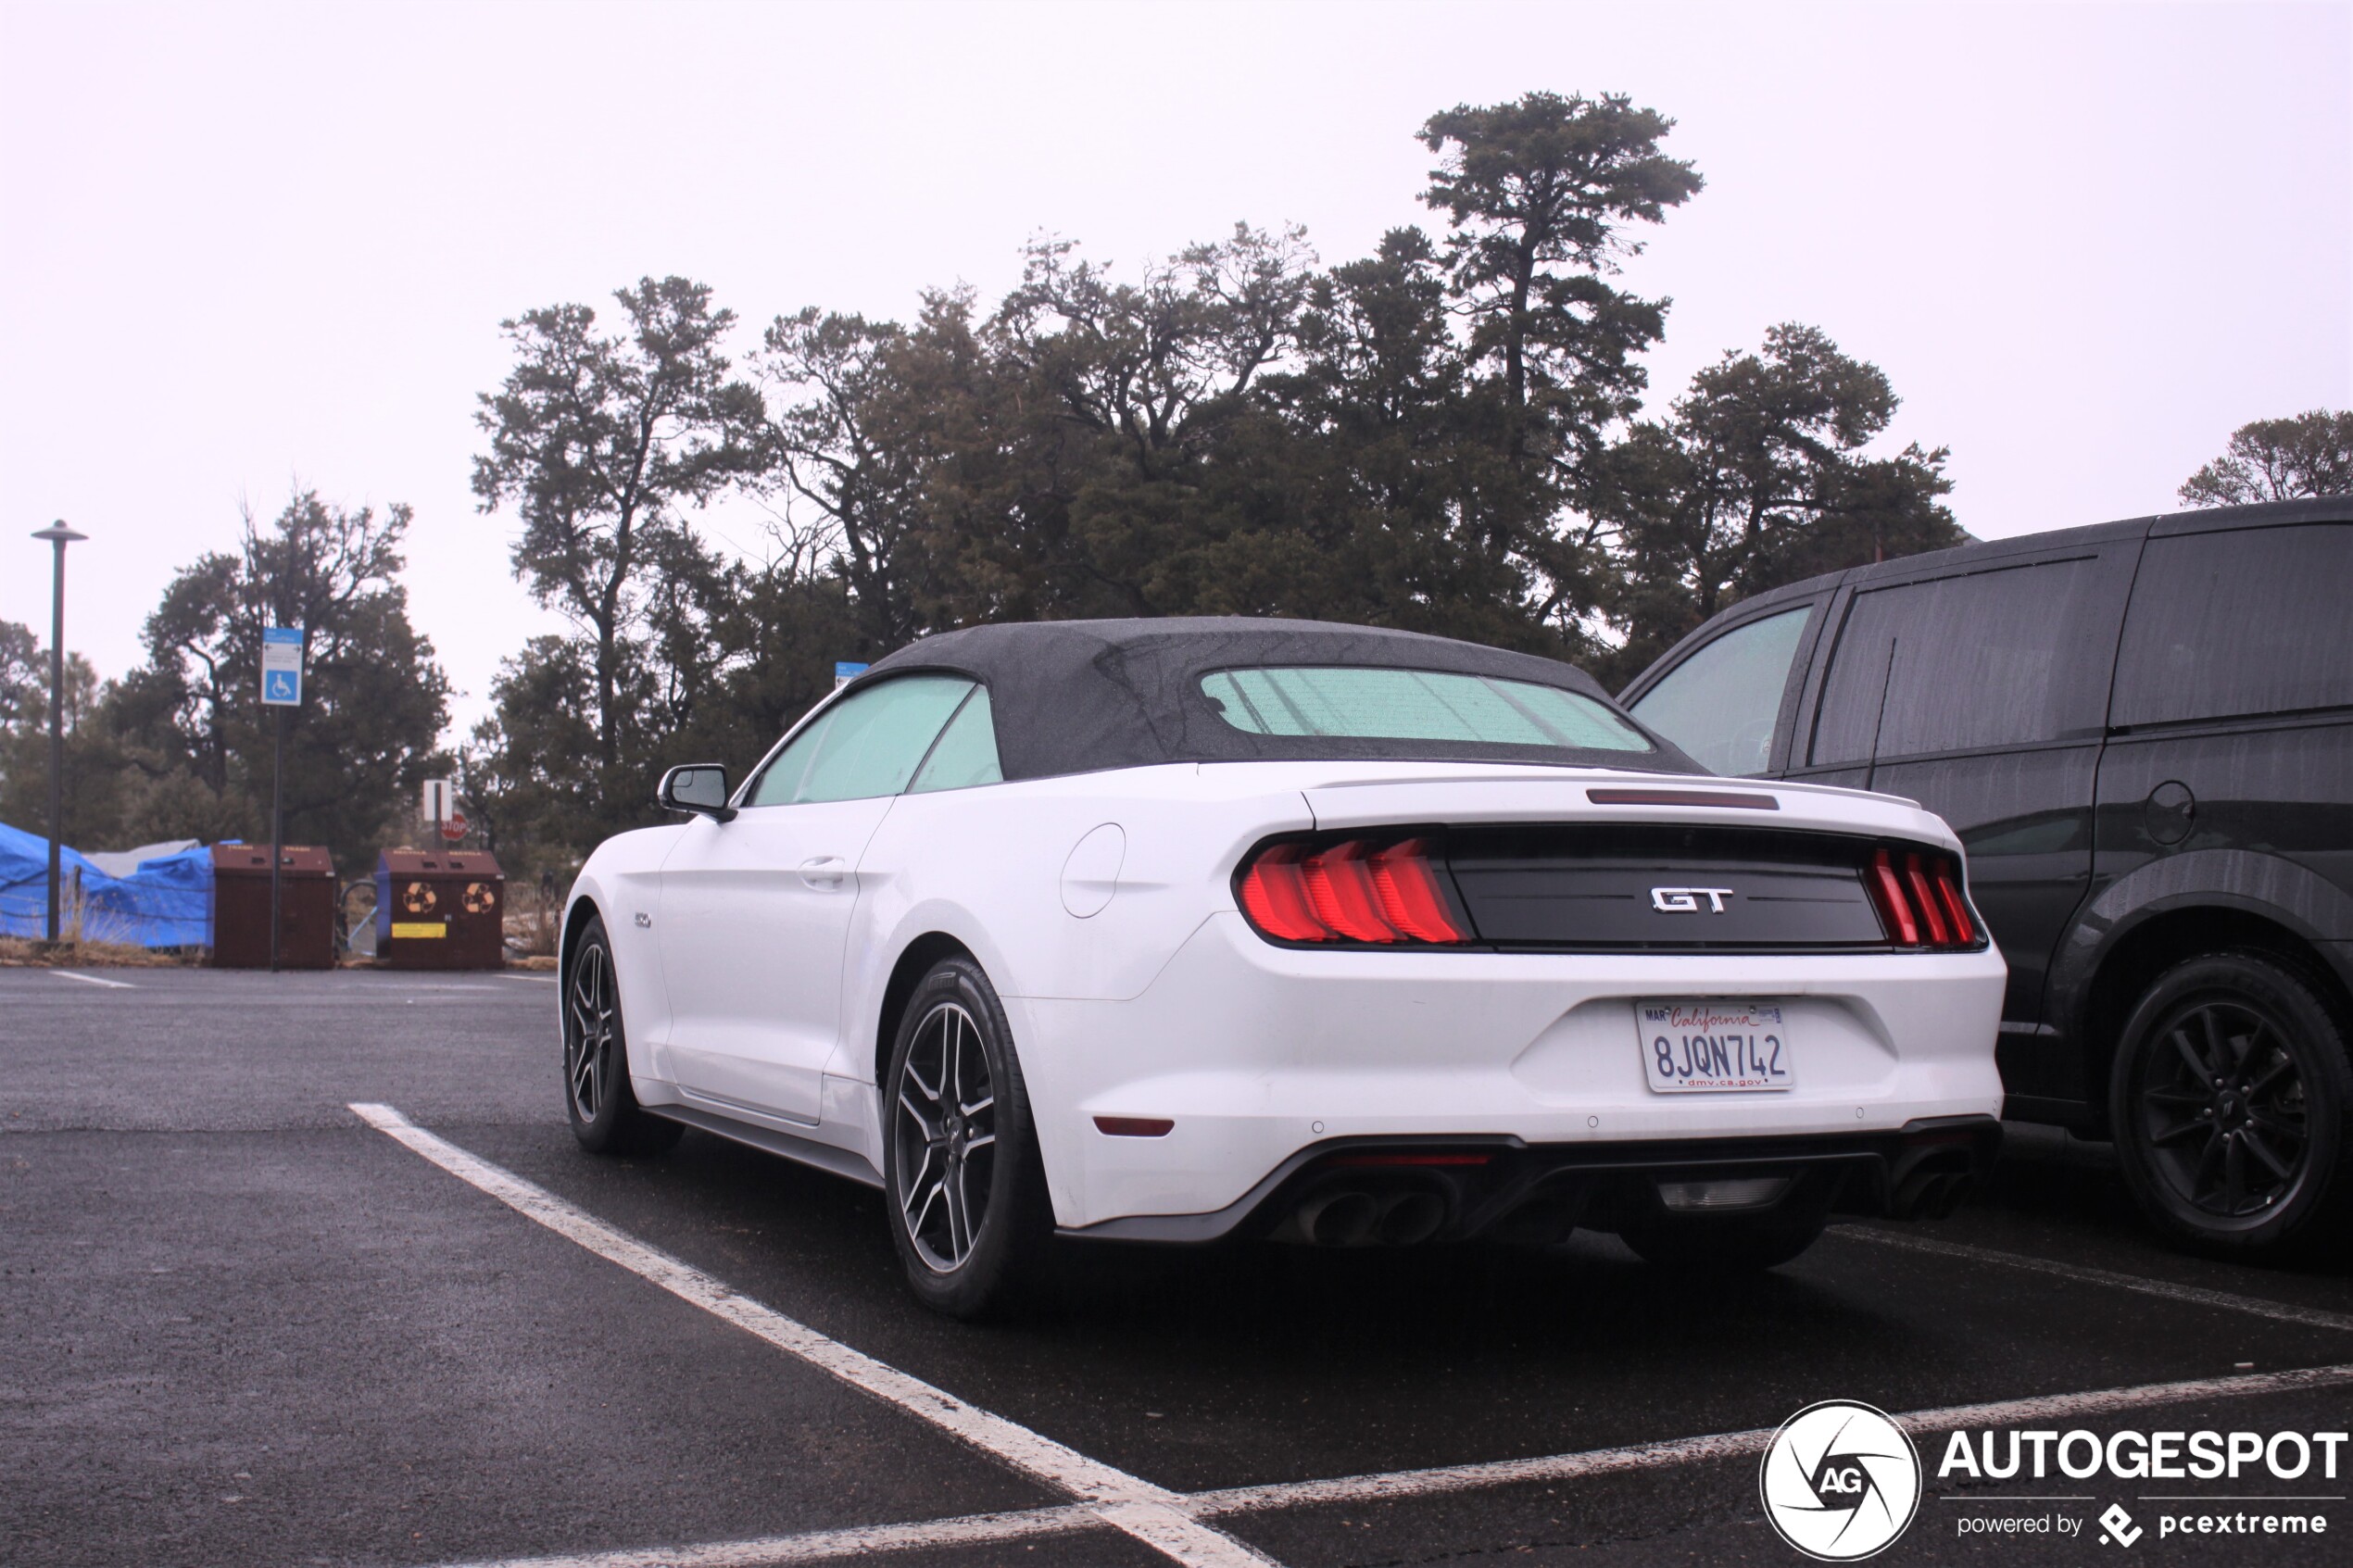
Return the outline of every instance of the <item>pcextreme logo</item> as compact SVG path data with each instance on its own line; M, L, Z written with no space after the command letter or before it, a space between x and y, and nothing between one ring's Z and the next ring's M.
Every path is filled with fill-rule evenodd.
M1872 1406L1846 1400L1825 1400L1803 1409L1782 1424L1768 1447L1760 1468L1759 1487L1768 1519L1789 1546L1818 1561L1844 1562L1870 1557L1898 1539L1912 1521L1922 1494L1922 1466L1911 1439L1889 1416Z

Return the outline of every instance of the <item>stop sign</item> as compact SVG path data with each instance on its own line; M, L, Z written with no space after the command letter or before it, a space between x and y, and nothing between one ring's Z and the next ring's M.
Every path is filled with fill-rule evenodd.
M442 820L440 826L441 836L447 841L453 844L461 841L468 830L468 821L462 810L452 806L448 815Z

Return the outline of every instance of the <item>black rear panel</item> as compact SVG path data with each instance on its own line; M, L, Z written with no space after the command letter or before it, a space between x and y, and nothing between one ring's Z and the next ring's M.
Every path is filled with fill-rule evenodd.
M1860 873L1873 846L1865 840L1828 834L1726 827L1589 825L1456 827L1447 834L1446 852L1453 881L1481 940L1504 947L1616 950L1831 949L1882 946L1888 937Z

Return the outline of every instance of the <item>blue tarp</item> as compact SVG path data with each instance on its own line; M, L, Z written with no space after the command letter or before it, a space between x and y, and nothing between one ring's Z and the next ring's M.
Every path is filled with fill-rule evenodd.
M142 862L132 875L113 878L71 847L61 848L61 920L69 934L75 934L76 891L79 887L79 935L83 940L119 942L151 947L210 946L212 939L213 878L210 850L201 847ZM48 840L0 822L0 935L38 938L45 934Z

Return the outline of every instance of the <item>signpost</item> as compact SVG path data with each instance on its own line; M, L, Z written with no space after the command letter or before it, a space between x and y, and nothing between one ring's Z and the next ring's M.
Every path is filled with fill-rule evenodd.
M423 782L422 815L432 823L436 835L446 842L455 844L462 840L469 827L467 819L457 802L452 781L447 779L428 779Z
M304 631L303 627L264 627L261 652L261 700L264 706L275 709L271 871L270 968L274 972L279 969L281 928L281 865L283 859L283 761L286 709L300 706L303 673Z
M870 667L868 663L849 661L837 661L835 668L835 689L838 690L851 680L865 672Z
M48 724L50 733L45 944L54 949L60 938L63 738L65 646L63 628L65 554L68 544L87 538L60 521L31 535L53 545L53 612Z

